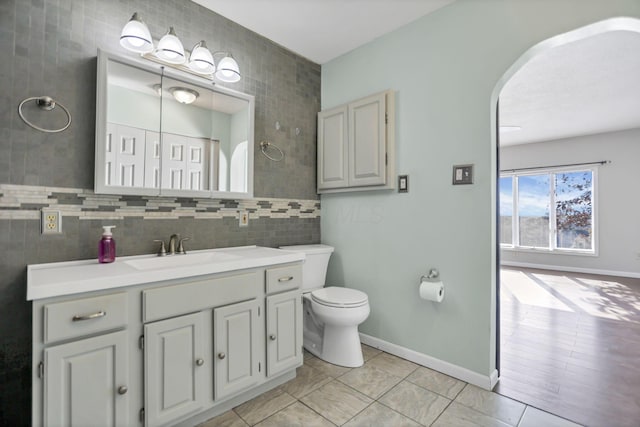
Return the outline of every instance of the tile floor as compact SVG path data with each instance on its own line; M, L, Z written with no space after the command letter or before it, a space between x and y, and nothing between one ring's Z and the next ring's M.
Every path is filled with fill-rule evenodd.
M304 365L297 370L297 377L281 386L204 423L199 427L290 426L420 426L545 427L574 427L578 425L503 396L487 391L432 370L373 348L363 345L365 364L361 368L350 369L329 364L305 352Z

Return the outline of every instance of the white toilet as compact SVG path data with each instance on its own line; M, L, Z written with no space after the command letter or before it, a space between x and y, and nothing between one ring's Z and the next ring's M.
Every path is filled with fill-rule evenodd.
M306 258L303 267L302 285L304 317L304 347L312 354L330 363L347 367L358 367L364 364L358 331L358 325L365 321L370 313L370 308L367 295L358 290L341 287L324 287L329 259L334 248L327 245L314 245L284 246L279 249L305 253Z

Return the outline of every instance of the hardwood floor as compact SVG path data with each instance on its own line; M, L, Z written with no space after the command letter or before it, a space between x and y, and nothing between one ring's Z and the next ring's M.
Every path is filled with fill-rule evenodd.
M587 426L640 427L640 279L503 267L501 275L501 347L500 380L495 392Z

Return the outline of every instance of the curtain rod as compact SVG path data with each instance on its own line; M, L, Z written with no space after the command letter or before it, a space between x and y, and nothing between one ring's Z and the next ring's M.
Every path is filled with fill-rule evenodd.
M566 164L551 166L546 166L532 167L522 168L508 169L500 170L500 172L512 172L523 171L534 170L547 169L578 166L597 165L602 165L611 163L611 160L602 160L604 161L590 162L580 163Z

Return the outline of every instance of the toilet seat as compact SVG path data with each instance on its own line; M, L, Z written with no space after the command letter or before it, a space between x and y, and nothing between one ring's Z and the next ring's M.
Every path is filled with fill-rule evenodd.
M325 287L311 292L311 299L315 302L324 306L340 308L346 308L359 307L368 304L368 297L364 292L354 289L339 287Z

